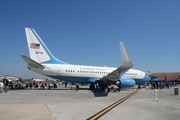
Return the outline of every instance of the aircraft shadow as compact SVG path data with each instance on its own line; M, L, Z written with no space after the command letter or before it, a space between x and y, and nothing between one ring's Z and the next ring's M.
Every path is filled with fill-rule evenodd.
M94 91L90 90L94 95L96 97L107 97L109 95L104 93L106 92L102 91Z
M105 92L93 92L94 96L97 97L107 97L109 95L104 93Z

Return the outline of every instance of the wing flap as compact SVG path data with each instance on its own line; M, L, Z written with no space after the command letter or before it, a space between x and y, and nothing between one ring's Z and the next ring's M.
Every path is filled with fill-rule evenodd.
M123 65L121 66L112 72L100 79L102 80L106 80L115 81L119 80L119 76L122 76L125 72L129 70L130 67L124 66Z
M31 59L24 55L20 55L28 65L38 68L44 68L44 66L37 62Z

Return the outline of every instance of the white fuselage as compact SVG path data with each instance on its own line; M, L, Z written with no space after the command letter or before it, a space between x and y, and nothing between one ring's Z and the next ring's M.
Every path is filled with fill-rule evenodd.
M91 66L76 65L66 64L43 64L44 68L45 69L39 68L30 67L31 70L47 76L60 76L77 77L95 78L103 78L101 77L105 76L113 71L118 68L111 67L107 67ZM145 72L138 70L134 69L130 69L120 78L126 78L139 79L143 79L145 76L146 75Z

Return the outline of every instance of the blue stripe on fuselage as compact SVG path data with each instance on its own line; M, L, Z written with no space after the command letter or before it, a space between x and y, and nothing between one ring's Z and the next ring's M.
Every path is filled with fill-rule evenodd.
M61 76L47 76L55 79L58 79L70 82L84 83L93 83L98 79L96 78L82 77L75 77Z

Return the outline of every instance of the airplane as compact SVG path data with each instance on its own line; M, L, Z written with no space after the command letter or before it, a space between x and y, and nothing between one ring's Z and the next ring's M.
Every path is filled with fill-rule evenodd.
M99 66L95 66L77 65L71 64L58 59L55 57L53 55L39 36L33 28L25 28L25 30L27 41L30 57L30 58L24 55L20 55L28 65L28 69L46 76L56 79L65 80L63 81L78 83L86 83L93 84L100 81L105 83L110 82L117 82L119 83L119 87L123 88L126 87L132 87L138 84L144 85L146 82L150 80L150 77L144 72L140 70L132 69L130 69L133 65L130 60L125 48L123 42L119 41L122 58L122 60L123 64L119 67L118 68L110 67L103 66L103 67Z

